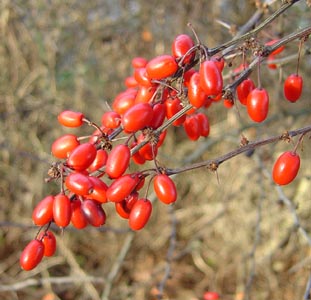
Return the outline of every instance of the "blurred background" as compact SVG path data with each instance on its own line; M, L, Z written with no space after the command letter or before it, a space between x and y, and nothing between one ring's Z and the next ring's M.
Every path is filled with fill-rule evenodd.
M54 183L44 184L44 178L51 162L50 145L60 135L71 132L81 135L90 132L89 128L77 131L63 128L57 122L57 114L64 109L82 111L92 121L99 123L101 116L116 95L124 89L124 79L132 73L131 59L140 55L148 59L161 54L170 54L172 41L176 35L183 33L192 34L186 23L191 22L202 42L210 47L214 47L231 39L233 34L256 12L259 1L215 1L174 1L110 0L70 1L46 0L21 1L0 0L0 265L0 299L65 299L155 299L164 286L163 299L201 300L205 291L217 291L223 299L302 299L310 276L310 240L311 194L311 140L307 137L299 151L302 162L298 177L292 184L277 190L270 178L273 163L280 153L293 148L293 144L283 142L263 147L248 155L241 155L224 163L219 169L217 176L206 169L184 173L175 178L179 196L176 205L169 207L155 201L152 218L145 229L134 234L128 231L127 221L122 220L108 207L107 225L100 230L89 227L81 232L68 227L64 232L57 231L58 245L56 256L44 261L32 272L21 271L18 260L22 249L38 233L31 220L32 209L45 195L58 192L58 188ZM211 125L211 136L195 143L189 141L181 128L170 128L167 139L158 156L161 164L172 168L222 155L238 147L241 134L252 140L278 135L287 130L300 128L311 124L311 70L310 41L305 42L299 70L305 83L302 97L295 105L284 100L282 86L285 77L296 70L298 41L287 46L280 58L286 62L273 71L264 64L261 69L263 86L269 91L271 102L268 121L257 127L249 119L243 106L239 105L228 110L219 102L207 110ZM304 1L300 1L257 36L263 42L285 35L310 24L310 10ZM264 19L280 6L280 0L264 10ZM235 59L224 71L227 75L242 62ZM170 276L166 281L167 257L170 261ZM257 80L256 74L252 74L252 79Z

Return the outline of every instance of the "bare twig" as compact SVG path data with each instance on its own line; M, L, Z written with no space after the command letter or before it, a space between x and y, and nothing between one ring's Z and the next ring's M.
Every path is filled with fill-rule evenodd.
M196 169L204 167L211 167L211 165L219 166L222 163L236 156L246 152L257 148L263 146L283 140L284 136L284 132L283 134L252 142L249 142L248 144L229 152L222 156L197 163L182 167L174 169L167 169L166 171L168 175L172 174L176 174ZM289 137L293 137L301 134L305 134L311 131L311 125L295 130L289 131L285 134Z
M44 285L45 284L49 283L50 284L56 284L60 285L67 284L74 284L90 282L95 283L101 283L101 284L105 283L105 279L97 276L96 277L90 276L62 276L64 277L60 277L38 278L33 278L27 279L23 281L12 284L4 285L0 285L0 292L11 291L16 291L27 288L27 287Z
M289 1L285 3L276 11L265 20L261 23L255 28L253 30L249 31L241 36L236 37L230 41L223 44L214 48L210 49L207 50L209 55L212 56L223 50L227 49L231 46L246 40L254 35L260 31L264 28L279 16L285 12L288 9L295 3L301 1L299 0L295 0L293 1Z
M251 260L251 264L248 279L245 285L244 292L245 296L245 300L251 299L250 298L250 292L256 273L256 260L255 256L257 248L260 242L261 236L262 209L263 203L265 196L262 179L262 171L259 179L259 183L258 183L261 187L260 189L261 193L259 197L259 201L257 207L257 216L255 230L255 236L253 244L253 246L249 255L249 256ZM260 155L256 155L255 157L258 162L260 170L263 170L263 166Z
M123 245L111 269L107 277L105 287L101 297L102 300L109 300L109 296L112 288L113 282L118 273L131 246L134 238L135 237L135 233L133 232L129 232L125 238Z
M169 246L166 257L166 261L165 272L163 277L159 285L159 293L157 296L159 300L163 299L163 294L165 286L167 281L170 277L171 269L171 265L173 260L173 256L176 246L176 240L177 234L176 230L177 224L177 220L175 214L175 210L173 205L171 205L168 207L171 218L171 232L169 242Z
M306 285L306 289L304 294L304 298L302 299L306 300L310 300L311 298L311 275L310 273L308 281Z

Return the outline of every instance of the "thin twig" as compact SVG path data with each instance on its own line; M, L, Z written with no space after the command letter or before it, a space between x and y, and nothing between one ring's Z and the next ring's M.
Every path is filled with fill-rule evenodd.
M135 234L134 232L129 232L125 238L123 245L111 269L107 277L105 287L101 297L102 300L109 300L109 296L112 288L113 282L118 273L121 268L125 258L132 244Z
M251 264L248 279L247 281L244 289L245 299L246 300L250 299L250 292L256 273L256 260L255 256L257 248L260 242L261 236L262 211L263 202L265 198L264 187L263 189L262 171L259 180L260 190L261 192L259 197L259 201L257 207L257 215L255 231L255 236L253 244L253 246L249 255L249 256L251 260ZM257 158L260 170L263 170L263 166L260 155L256 155L255 158Z
M160 300L163 298L163 294L165 286L167 281L170 277L171 271L171 266L173 259L173 255L176 247L177 229L177 221L175 213L175 209L173 205L171 205L168 207L171 220L171 232L169 240L169 246L166 257L166 261L165 272L163 277L159 285L159 293L156 297Z
M302 299L306 300L310 300L311 298L310 292L311 290L311 274L310 272L309 278L307 283L306 288L304 295L304 298Z
M49 283L50 284L56 284L60 285L67 284L74 284L90 282L95 283L99 283L103 284L105 283L105 279L97 276L96 277L90 276L65 276L61 277L57 277L39 278L33 278L27 279L21 282L17 282L13 284L6 284L8 285L2 284L0 286L0 292L11 291L16 291L27 288L27 287L44 285L45 284Z
M223 50L228 48L231 46L246 40L260 31L288 9L295 3L301 1L299 0L295 0L290 2L285 3L276 11L265 20L261 23L255 28L253 30L249 31L241 36L236 37L230 41L223 44L214 48L208 49L208 52L209 56L212 56Z
M229 152L222 156L220 156L214 159L211 159L186 166L174 169L167 169L166 171L168 175L181 173L184 172L204 167L209 167L212 165L218 166L222 163L236 156L246 152L257 148L263 146L280 141L284 139L284 132L283 134L252 142L249 142L248 144ZM293 137L301 134L305 134L311 131L311 125L295 130L289 131L285 134L289 137Z

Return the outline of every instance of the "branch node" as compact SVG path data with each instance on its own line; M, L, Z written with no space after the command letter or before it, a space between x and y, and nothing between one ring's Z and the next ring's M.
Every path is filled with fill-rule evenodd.
M290 143L292 140L290 136L288 131L284 131L286 132L282 133L281 137L280 135L280 140L282 140L288 143Z
M245 146L249 144L249 141L246 136L242 134L241 136L240 143L240 147L241 147Z

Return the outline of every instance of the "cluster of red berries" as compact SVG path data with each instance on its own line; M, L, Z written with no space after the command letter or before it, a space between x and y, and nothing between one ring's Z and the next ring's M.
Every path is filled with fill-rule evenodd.
M159 200L166 204L174 203L177 198L176 186L165 168L159 167L156 159L158 151L165 139L167 125L182 126L190 140L195 140L209 135L210 125L205 109L222 99L224 87L222 73L226 62L222 56L207 57L206 49L199 41L196 45L191 37L183 33L173 40L171 55L161 55L150 60L139 57L132 59L133 75L125 79L126 89L115 97L112 103L112 110L103 113L100 126L87 119L83 113L66 110L58 114L58 120L61 125L74 128L84 125L94 126L95 130L90 137L79 137L73 134L66 134L56 139L52 145L51 152L58 161L54 163L49 171L50 180L60 181L60 192L56 195L50 195L41 200L34 209L32 216L34 224L41 227L41 232L26 247L22 253L20 263L23 269L30 270L37 266L44 256L52 256L56 246L55 237L49 229L52 222L61 228L67 227L71 223L76 229L82 229L89 225L97 227L102 226L107 221L104 206L108 203L114 203L116 214L128 220L129 227L133 230L140 230L147 224L152 211L152 202L147 198L149 185L153 181L153 188ZM263 122L268 115L269 99L267 91L262 88L256 88L252 80L248 77L237 88L237 97L242 104L247 106L247 110L251 119L256 122ZM274 172L275 181L280 184L286 184L294 178L298 170L297 155L292 152L278 162ZM286 98L295 102L300 96L302 84L298 84L298 76L287 80L284 87ZM142 165L147 161L154 161L155 168L142 171L130 172L129 167L131 163ZM296 162L296 170L283 167L284 160ZM149 175L150 180L144 197L139 194ZM122 133L124 137L125 143L117 142ZM190 103L189 109L181 112ZM199 69L195 68L199 63ZM287 175L287 180L283 180Z

